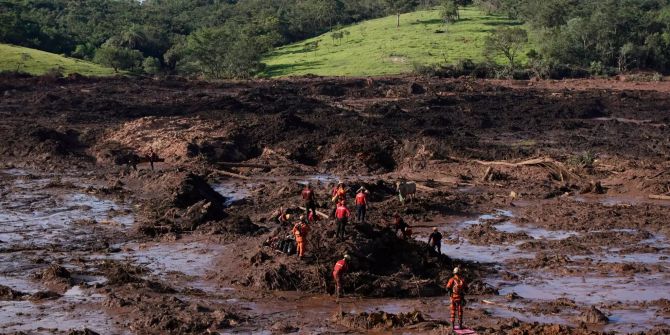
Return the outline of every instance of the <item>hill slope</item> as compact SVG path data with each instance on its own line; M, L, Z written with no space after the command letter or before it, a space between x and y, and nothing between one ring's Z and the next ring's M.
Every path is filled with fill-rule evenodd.
M392 16L362 22L342 29L349 32L341 41L334 41L329 33L307 40L278 48L269 54L264 60L268 67L265 74L271 76L280 76L314 74L321 75L354 76L394 74L412 71L413 63L425 64L448 63L463 59L483 60L482 51L485 36L498 27L520 25L520 22L510 20L502 16L489 16L473 7L460 9L461 20L454 24L445 25L439 17L439 10L418 11L401 15L401 26L396 29L396 17Z
M0 44L0 71L14 71L18 70L37 75L43 74L54 68L61 68L65 74L74 73L90 76L97 76L114 75L113 69L103 67L96 64L77 59L69 58L43 51L17 46L5 44Z

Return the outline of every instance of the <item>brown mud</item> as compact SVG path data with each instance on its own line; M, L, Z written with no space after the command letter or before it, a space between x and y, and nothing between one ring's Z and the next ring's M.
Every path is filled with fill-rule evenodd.
M454 80L398 77L367 79L311 78L210 83L177 79L4 77L0 84L0 333L142 334L396 332L445 334L449 328L449 301L443 286L454 266L460 266L470 284L465 323L482 334L600 334L607 333L670 334L670 202L662 198L670 194L670 85L666 82L651 84L600 80L541 82ZM270 236L289 236L291 230L268 219L280 205L293 215L301 214L300 190L307 181L315 187L319 212L330 215L329 191L339 179L347 183L349 204L360 185L371 191L367 223L349 223L345 240L336 240L333 221L325 218L312 225L305 260L262 245ZM332 265L346 252L352 255L351 269L345 277L343 299L333 297ZM399 179L417 182L417 198L402 205L394 189ZM393 212L399 212L415 231L411 239L399 239L391 225ZM434 226L446 237L439 255L425 241ZM152 147L160 157L152 172L146 156Z

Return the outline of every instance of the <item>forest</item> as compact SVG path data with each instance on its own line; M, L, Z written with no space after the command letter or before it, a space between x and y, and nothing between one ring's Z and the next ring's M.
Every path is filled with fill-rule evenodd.
M117 70L150 74L200 75L211 78L250 77L263 71L262 56L274 48L311 37L368 19L400 14L423 8L443 8L445 24L458 22L458 6L475 6L492 15L504 15L524 22L522 27L498 32L500 42L526 41L525 35L538 42L527 54L528 61L520 66L531 68L540 76L556 67L567 66L579 68L594 74L612 74L641 69L668 73L670 69L670 0L474 0L251 0L3 0L0 4L0 42L33 48L95 62Z

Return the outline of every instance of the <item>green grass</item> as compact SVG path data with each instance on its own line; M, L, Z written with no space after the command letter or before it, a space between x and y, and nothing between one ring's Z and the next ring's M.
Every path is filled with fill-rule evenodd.
M264 58L267 68L264 74L273 77L312 74L328 76L361 76L395 74L409 72L413 70L413 64L437 64L452 63L460 59L484 60L482 53L485 36L498 27L522 25L517 21L510 20L502 16L489 16L474 7L460 9L461 20L453 24L444 24L439 17L439 10L418 11L401 15L400 27L396 29L396 15L362 22L342 29L351 33L339 42L334 42L329 33L310 39L275 49ZM313 43L318 41L318 46L314 48ZM525 54L520 60L525 62ZM501 64L503 59L497 59Z
M54 68L59 68L64 74L77 73L88 76L105 76L114 74L113 69L103 67L93 63L77 59L69 58L55 54L34 49L4 44L0 44L0 71L21 71L36 75L40 75L45 73ZM22 60L22 55L27 55L25 60Z

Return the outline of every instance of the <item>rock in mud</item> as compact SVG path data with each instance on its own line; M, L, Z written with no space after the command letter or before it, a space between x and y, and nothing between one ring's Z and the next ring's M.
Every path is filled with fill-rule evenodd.
M609 322L609 318L605 314L595 307L591 306L590 308L582 313L580 317L580 321L590 324L606 324Z
M9 287L2 285L0 285L0 300L9 301L23 300L22 299L25 295L26 297L26 293L14 290Z

